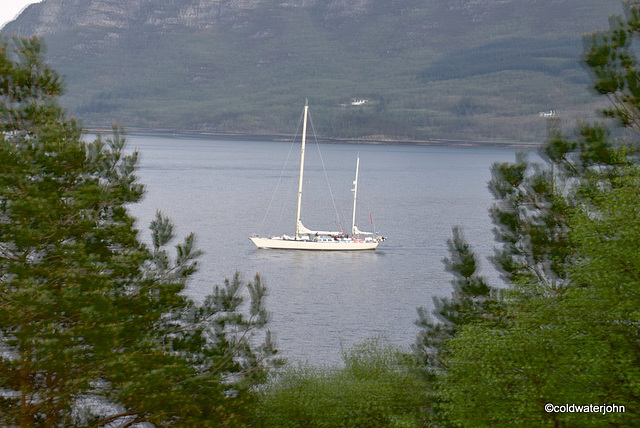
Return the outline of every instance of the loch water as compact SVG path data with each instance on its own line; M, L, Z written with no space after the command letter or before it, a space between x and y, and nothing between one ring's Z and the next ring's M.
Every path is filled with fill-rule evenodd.
M381 337L407 350L415 340L418 330L414 324L417 306L432 308L432 296L449 296L451 275L445 271L442 259L448 255L446 242L454 225L461 225L469 242L480 257L482 272L494 282L500 281L487 259L495 246L488 210L493 200L487 188L492 162L514 161L516 149L506 148L452 147L408 145L308 144L307 149L302 217L306 227L318 230L342 228L350 233L353 183L357 153L361 158L358 188L358 228L364 230L375 229L388 238L374 252L312 252L256 249L248 237L254 234L277 235L294 233L300 145L290 142L174 136L135 136L127 136L127 150L136 149L141 153L137 175L147 190L143 201L130 207L145 240L149 239L148 225L159 209L175 223L178 238L195 231L198 247L205 252L199 261L200 269L190 282L186 292L197 301L210 293L213 287L239 270L246 281L259 272L268 287L267 308L271 315L270 326L281 353L292 361L308 362L318 365L329 365L341 362L341 350L372 337Z

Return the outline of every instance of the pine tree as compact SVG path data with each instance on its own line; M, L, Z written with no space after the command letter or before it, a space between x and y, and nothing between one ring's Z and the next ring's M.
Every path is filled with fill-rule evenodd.
M615 139L604 123L582 124L574 138L563 136L552 127L548 140L541 149L542 164L531 163L524 155L517 155L516 162L493 165L490 187L496 201L491 211L499 247L493 260L508 287L499 303L505 314L504 322L496 325L492 320L466 323L440 349L441 365L447 369L436 380L440 422L446 426L582 426L638 426L637 406L640 395L638 347L638 253L638 209L640 202L638 191L638 171L640 147L635 135L622 132L628 129L637 135L640 130L640 96L635 44L640 38L640 8L637 2L625 1L625 17L612 17L610 29L586 37L584 59L594 78L593 87L612 101L612 107L603 113L624 127ZM614 404L626 407L626 412L605 414L557 413L544 411L546 404Z
M492 290L486 283L483 277L478 275L478 262L475 254L465 239L462 230L458 225L453 228L453 238L447 241L450 256L442 260L447 271L453 274L452 286L453 290L450 298L433 296L434 308L430 314L423 306L418 308L418 319L416 323L421 329L415 348L424 363L430 378L434 377L444 369L440 360L445 341L453 337L461 326L476 321L484 319L489 316L488 307Z
M34 37L27 39L15 38L0 44L0 424L6 426L102 426L116 422L124 426L146 421L159 426L175 425L194 426L238 425L251 406L251 385L259 381L276 357L268 332L261 345L255 335L266 327L267 318L263 303L266 290L258 275L252 283L244 284L237 275L222 286L216 286L203 304L196 304L183 294L189 277L195 272L200 251L196 249L194 235L187 236L172 257L166 249L174 238L172 223L159 213L151 226L153 243L149 246L140 241L134 220L128 213L125 205L138 202L144 193L134 174L138 153L126 154L121 130L114 127L113 138L84 142L76 120L68 118L56 100L64 88L58 74L43 62L41 41ZM246 292L251 297L247 315L240 309Z
M418 368L422 373L426 384L428 397L426 418L433 424L440 424L445 422L442 418L442 402L441 395L437 389L439 380L447 374L448 341L455 337L464 326L487 322L496 323L500 322L500 313L499 302L496 297L497 290L487 284L484 278L480 276L477 257L464 237L461 227L455 226L452 231L454 236L447 241L450 256L443 259L446 270L454 276L451 282L453 289L451 297L433 297L434 308L430 313L423 307L417 308L418 318L415 324L421 329L413 349L418 358Z

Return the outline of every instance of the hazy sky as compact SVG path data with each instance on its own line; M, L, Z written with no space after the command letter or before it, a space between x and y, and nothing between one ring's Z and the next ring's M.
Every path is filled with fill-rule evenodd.
M0 7L0 27L4 26L5 23L14 19L21 11L25 7L30 4L39 2L42 0L2 0Z

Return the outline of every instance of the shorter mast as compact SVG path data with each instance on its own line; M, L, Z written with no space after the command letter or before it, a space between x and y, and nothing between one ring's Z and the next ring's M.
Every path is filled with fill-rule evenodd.
M305 150L307 126L308 104L308 100L305 100L304 114L303 119L303 127L302 138L301 155L299 181L298 195L297 204L296 227L295 232L295 239L298 240L300 234L301 214L302 191L303 185L303 176L304 170Z
M358 151L356 167L355 179L353 183L354 187L352 190L354 193L353 205L352 230L352 235L355 235L359 232L356 227L356 217L357 195L358 180L359 166L359 153Z

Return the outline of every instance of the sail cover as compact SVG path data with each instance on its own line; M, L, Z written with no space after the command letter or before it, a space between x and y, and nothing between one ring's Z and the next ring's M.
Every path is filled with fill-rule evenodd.
M301 221L299 221L298 224L298 228L297 232L299 235L302 234L316 235L337 236L343 235L343 232L329 231L321 231L311 230L307 228L303 225Z
M373 233L369 232L363 232L358 229L357 226L354 225L353 228L353 235L373 235Z

